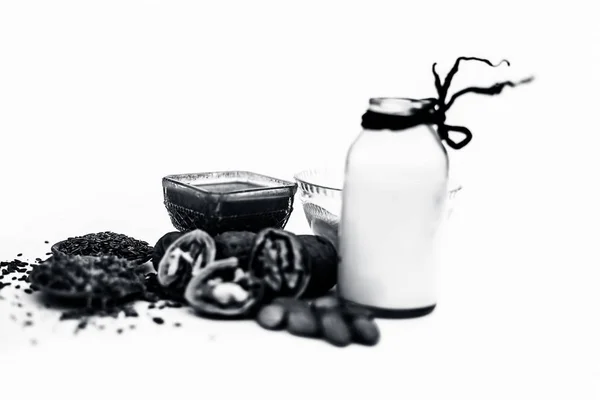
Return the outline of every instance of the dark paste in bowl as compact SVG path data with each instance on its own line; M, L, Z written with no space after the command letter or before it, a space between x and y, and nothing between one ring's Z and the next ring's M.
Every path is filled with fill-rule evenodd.
M175 228L181 231L200 229L214 236L227 231L246 231L255 233L266 228L284 228L293 210L294 197L298 186L294 183L245 171L224 171L190 174L170 175L163 178L163 187L164 203L172 223Z

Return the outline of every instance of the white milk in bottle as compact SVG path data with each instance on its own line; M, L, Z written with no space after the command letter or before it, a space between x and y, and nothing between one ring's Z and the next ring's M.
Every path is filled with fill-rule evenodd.
M347 154L339 237L340 255L338 293L346 301L373 309L375 316L397 318L422 316L432 312L437 302L438 246L441 225L445 216L449 166L447 153L433 125L433 105L432 101L395 98L370 99L370 106L363 118L363 129Z

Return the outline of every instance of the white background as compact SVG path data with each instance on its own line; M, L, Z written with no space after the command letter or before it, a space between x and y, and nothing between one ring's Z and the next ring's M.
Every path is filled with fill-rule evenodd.
M429 97L435 95L430 65L437 60L443 73L461 55L511 60L513 66L494 69L478 64L464 65L453 85L454 89L535 75L537 82L493 97L463 97L448 115L448 123L470 127L475 140L461 152L450 152L453 173L464 187L451 224L440 304L432 316L414 321L382 321L383 341L377 348L335 349L320 343L264 332L252 324L217 324L192 319L180 332L151 326L136 335L53 334L36 348L29 347L22 329L13 327L4 309L0 317L0 365L11 373L2 377L3 398L38 394L96 398L108 392L115 396L155 397L167 390L200 398L230 398L234 392L254 397L344 398L345 393L394 399L587 399L600 398L598 210L600 60L598 46L600 35L591 1L537 2L301 1L48 1L0 1L0 259L13 259L19 251L32 260L49 250L43 242L101 230L114 230L152 242L172 228L162 204L161 179L166 174L242 168L291 180L294 172L322 163L339 163L360 128L360 118L371 96ZM288 227L296 231L308 230L301 208L297 208Z

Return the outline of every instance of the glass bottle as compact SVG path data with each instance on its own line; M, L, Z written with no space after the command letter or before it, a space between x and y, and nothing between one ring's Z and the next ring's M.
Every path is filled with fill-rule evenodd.
M441 225L445 215L445 204L447 196L449 164L446 150L434 127L433 110L434 104L429 100L418 100L399 98L375 98L370 100L368 111L363 117L363 129L348 151L346 162L339 239L340 254L338 292L343 300L370 308L377 317L401 318L422 316L432 312L437 302L438 253Z

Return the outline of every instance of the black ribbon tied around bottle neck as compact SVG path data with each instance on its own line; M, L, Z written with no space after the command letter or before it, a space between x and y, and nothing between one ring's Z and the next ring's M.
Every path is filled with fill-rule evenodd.
M369 130L389 130L396 131L408 129L420 125L436 125L438 134L441 140L445 142L450 147L457 150L462 148L468 144L472 139L472 133L465 127L457 126L453 126L445 124L445 114L436 110L435 103L422 109L405 115L378 113L369 109L362 117L362 128ZM451 131L458 132L464 134L464 138L460 141L456 142L448 136ZM424 99L423 102L428 102L428 99Z
M432 67L438 97L417 100L411 99L403 99L411 102L420 103L420 107L416 107L405 114L391 114L381 113L369 110L362 116L362 128L370 130L402 130L424 124L437 126L437 132L441 140L445 142L448 146L456 150L464 148L473 138L471 131L465 127L445 124L447 111L459 97L468 93L487 95L499 95L505 87L513 87L532 82L534 78L532 76L516 82L510 81L499 82L489 87L468 87L457 92L447 101L448 92L453 78L459 69L460 61L478 61L495 68L504 63L510 66L509 61L503 60L496 64L492 64L489 60L475 57L459 57L442 84L436 69L436 62ZM450 132L456 132L465 136L459 141L454 141L449 137Z

